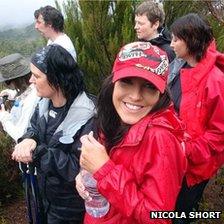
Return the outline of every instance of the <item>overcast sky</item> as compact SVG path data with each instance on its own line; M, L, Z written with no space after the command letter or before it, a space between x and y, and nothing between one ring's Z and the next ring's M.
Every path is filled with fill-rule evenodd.
M0 0L0 27L4 27L10 25L16 25L31 24L34 20L34 18L33 14L35 10L42 6L51 5L55 7L55 5L54 0ZM64 0L59 0L57 1L61 4Z

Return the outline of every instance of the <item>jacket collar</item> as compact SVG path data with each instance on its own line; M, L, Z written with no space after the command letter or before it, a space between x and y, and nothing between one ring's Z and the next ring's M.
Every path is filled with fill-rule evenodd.
M170 84L179 73L181 68L186 64L186 61L182 60L184 59L177 58L173 60L169 67L169 72L170 70L169 74L168 79L167 83L168 81L168 85Z
M69 144L73 142L73 138L77 131L94 115L95 111L95 107L92 101L87 96L85 92L84 92L80 94L79 94L73 102L64 120L58 127L55 133L62 131L62 135L59 140L61 143L65 144ZM48 99L44 98L40 101L39 106L39 115L40 117L44 116L47 121L48 114L49 102L51 101Z
M200 82L203 77L206 76L213 67L216 66L224 72L224 54L221 53L216 50L216 46L215 41L212 41L208 48L204 58L202 58L200 62L194 67L190 68L192 69L187 69L187 80L185 81L189 84L190 83L196 83ZM170 68L170 74L168 78L168 84L171 82L180 71L180 70L184 65L187 62L181 59L177 58L170 64L169 70ZM185 70L183 67L182 72Z
M137 145L142 140L147 129L154 126L161 127L165 128L174 133L176 137L182 141L183 141L184 136L184 132L186 128L185 126L179 119L175 114L174 109L172 104L170 107L162 111L147 115L147 116L143 118L137 123L132 126L124 137L123 139L116 147L122 146L133 145Z

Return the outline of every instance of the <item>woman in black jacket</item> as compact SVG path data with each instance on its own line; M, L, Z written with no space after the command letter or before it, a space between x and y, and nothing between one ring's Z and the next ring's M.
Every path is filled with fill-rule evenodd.
M80 144L79 140L82 135L89 133L92 129L94 109L94 104L87 96L84 90L83 76L78 66L70 54L65 49L58 45L49 45L36 53L31 60L31 70L32 74L30 82L35 84L38 96L42 98L37 107L31 119L31 125L24 136L20 139L20 143L16 145L12 157L14 160L25 163L33 162L37 168L38 184L43 205L45 217L44 223L53 224L69 224L82 223L84 211L83 201L74 188L74 183L75 177L79 171L79 166Z

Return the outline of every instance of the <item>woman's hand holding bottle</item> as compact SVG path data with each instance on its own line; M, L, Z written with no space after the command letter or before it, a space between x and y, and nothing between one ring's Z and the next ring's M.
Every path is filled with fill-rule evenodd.
M82 136L80 140L82 144L81 151L80 162L80 166L89 172L92 173L96 172L99 168L103 166L109 159L109 157L106 151L105 147L96 140L93 135L93 132L91 132L87 135Z

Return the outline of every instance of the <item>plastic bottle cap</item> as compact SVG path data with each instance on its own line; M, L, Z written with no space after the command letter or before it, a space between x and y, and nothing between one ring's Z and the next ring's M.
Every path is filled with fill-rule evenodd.
M15 100L13 106L18 107L19 105L19 101L17 100Z

